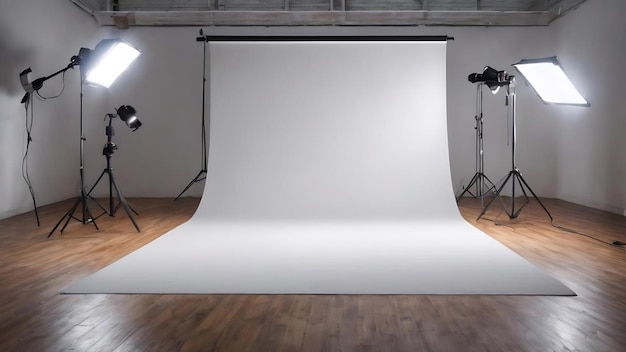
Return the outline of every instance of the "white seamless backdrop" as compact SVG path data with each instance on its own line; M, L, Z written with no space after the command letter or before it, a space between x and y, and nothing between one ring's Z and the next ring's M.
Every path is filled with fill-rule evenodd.
M437 217L457 212L452 199L446 128L446 42L406 42L210 43L210 99L211 133L209 145L210 169L204 197L198 211L217 219L373 219Z

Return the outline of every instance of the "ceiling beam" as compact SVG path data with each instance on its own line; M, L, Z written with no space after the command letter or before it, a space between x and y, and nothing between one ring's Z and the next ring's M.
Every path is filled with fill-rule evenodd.
M373 11L134 11L130 12L118 11L94 11L93 15L100 26L115 26L121 17L128 21L129 26L414 26L418 25L455 26L546 26L555 19L559 12L551 11ZM585 0L571 0L572 3L581 3Z
M548 11L551 13L552 21L558 18L575 9L587 0L560 0L548 8Z

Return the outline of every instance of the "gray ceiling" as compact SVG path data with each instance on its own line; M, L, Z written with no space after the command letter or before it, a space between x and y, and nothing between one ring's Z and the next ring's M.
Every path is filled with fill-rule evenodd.
M587 0L408 0L382 1L358 0L169 0L69 0L94 16L100 25L124 28L131 26L330 26L405 26L428 25L466 26L538 26L547 25Z

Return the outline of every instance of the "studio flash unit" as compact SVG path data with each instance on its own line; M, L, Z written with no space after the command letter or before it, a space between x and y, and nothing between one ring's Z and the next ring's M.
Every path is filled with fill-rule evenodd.
M512 76L508 75L506 71L499 71L489 66L485 66L483 73L472 73L468 76L468 80L472 83L483 82L489 87L493 94L496 94L501 86L505 86L509 84L511 80Z

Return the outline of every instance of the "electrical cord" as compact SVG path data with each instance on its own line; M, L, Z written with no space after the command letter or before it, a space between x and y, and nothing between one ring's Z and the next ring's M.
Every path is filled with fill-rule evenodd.
M612 247L622 247L626 245L626 243L623 243L619 241L615 241L611 243L609 242L604 241L593 236L585 233L561 226L554 223L554 220L552 220L551 223L552 226L566 232L572 233L574 234L583 236Z
M626 243L620 242L622 241L607 242L588 234L572 229L558 225L555 223L553 218L551 217L550 225L562 231L577 235L583 236L606 245L610 246L614 248L619 247L626 249ZM496 219L491 219L485 218L485 220L491 221L497 226L505 226L505 225L497 223L497 220L505 210L502 209L499 214L494 218Z
M40 226L40 222L37 209L35 193L30 179L28 167L28 157L30 149L30 144L32 141L32 131L34 118L33 95L43 102L44 100L58 98L63 92L65 88L65 71L63 71L62 80L62 86L60 91L58 94L50 96L43 96L39 93L40 83L34 91L28 91L22 101L25 107L25 127L27 138L25 151L22 160L22 176L29 190L33 202L37 225ZM25 75L32 71L29 68L19 75L21 81ZM32 88L34 84L22 81L25 88L29 86ZM45 80L53 76L51 76L44 79Z
M26 147L22 161L22 177L28 187L33 203L38 226L40 226L39 216L38 216L35 193L29 176L28 167L28 157L30 146L31 141L32 143L32 133L34 110L30 103L31 99L29 98L25 103L25 127L27 136ZM29 109L30 111L30 117L29 114Z
M44 101L48 99L54 99L60 97L63 92L65 88L65 72L63 72L62 75L62 85L61 90L58 94L51 96L42 96L37 89L36 94L36 95L40 100Z

